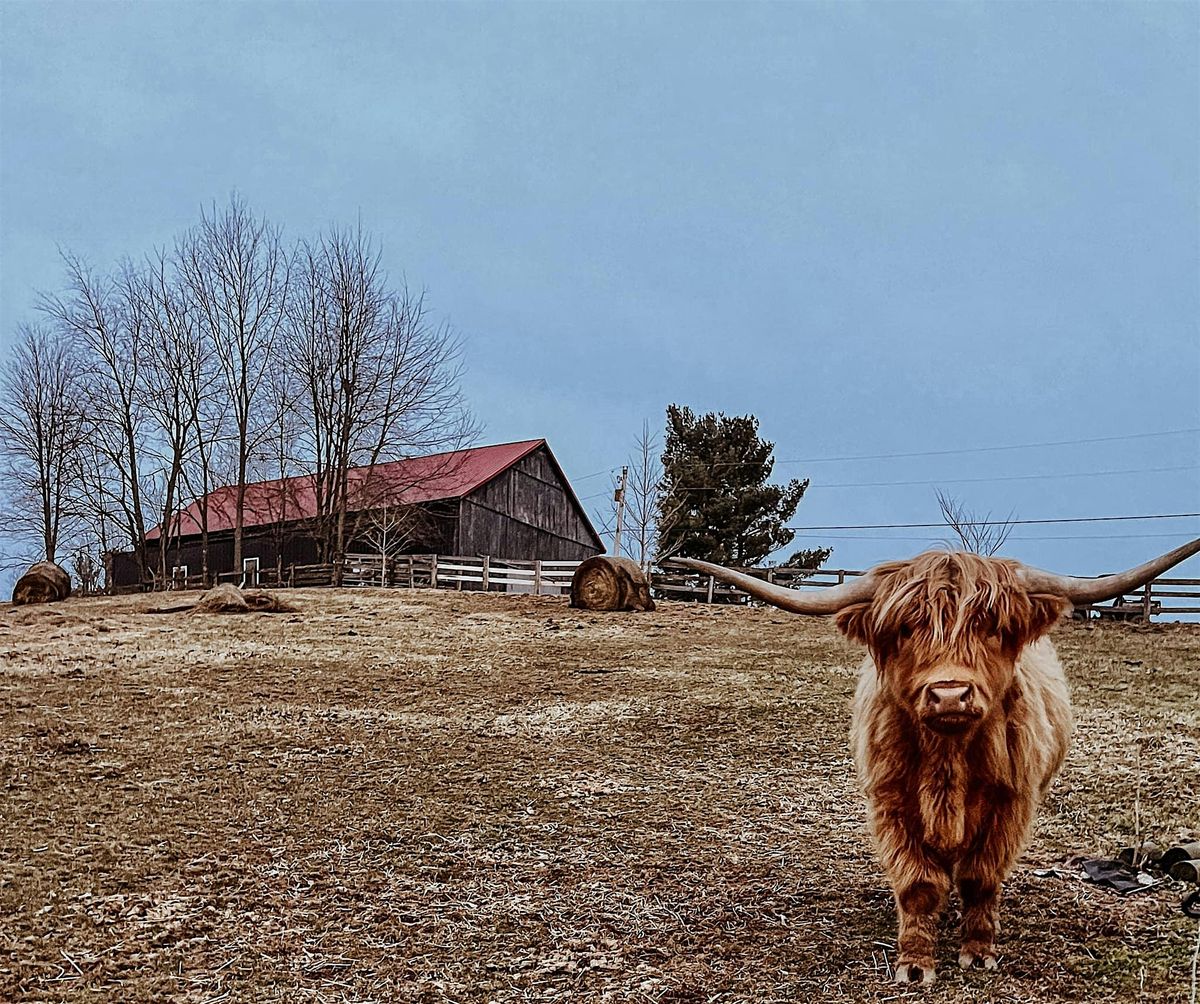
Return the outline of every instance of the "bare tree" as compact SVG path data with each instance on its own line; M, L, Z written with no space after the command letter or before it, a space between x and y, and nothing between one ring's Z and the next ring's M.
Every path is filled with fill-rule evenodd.
M144 412L142 398L141 372L145 331L145 316L136 289L136 277L127 263L115 277L97 274L72 253L62 253L68 279L63 294L42 294L39 307L57 321L64 333L84 347L90 426L89 440L103 456L107 473L117 481L112 494L119 505L125 530L134 549L141 576L147 575L143 488Z
M987 556L999 551L1011 533L1015 523L1015 513L1011 512L1004 520L993 520L990 511L982 515L973 512L960 500L938 489L936 493L944 521L953 532L964 550Z
M98 556L90 546L81 544L73 552L71 558L71 571L76 580L79 592L84 595L91 595L101 591L103 576L103 566Z
M201 384L207 347L190 287L176 276L166 253L160 250L148 263L144 273L131 278L131 293L138 298L145 321L144 407L156 430L157 458L161 465L159 560L159 581L168 582L168 553L181 528L174 516L188 455L194 448L194 430L203 396Z
M382 508L392 524L417 486L451 475L477 430L460 391L460 342L448 326L432 321L422 297L389 286L370 238L362 230L332 231L302 246L298 282L291 282L293 257L281 247L280 233L235 195L225 207L202 211L200 222L168 251L156 251L142 267L125 262L113 273L96 272L71 253L62 254L68 278L59 294L44 294L38 302L62 343L78 346L77 399L88 401L78 423L77 445L56 484L72 486L71 496L47 519L45 507L22 502L23 513L39 512L44 546L63 551L62 529L69 516L79 528L78 544L94 565L130 540L143 580L150 577L146 523L158 521L160 533L153 577L166 583L171 545L199 529L204 575L209 576L209 534L217 504L233 526L235 565L241 564L250 476L280 482L273 520L280 530L294 521L297 472L312 470L317 502L314 526L326 560L334 560ZM180 519L181 503L190 494L198 528ZM382 470L389 461L439 454L441 458Z
M658 520L663 483L663 471L661 461L661 442L657 434L651 431L649 421L644 419L641 432L635 441L634 450L629 462L626 490L626 525L629 531L629 538L634 546L634 556L644 571L648 571L658 549Z
M36 541L44 558L54 562L72 531L75 499L72 474L84 434L82 361L70 340L40 327L20 327L18 337L0 377L0 464L9 510L8 529Z
M649 421L644 419L640 434L635 438L633 450L625 467L626 474L620 551L647 569L657 559L658 527L664 482L661 461L661 442L657 434L651 431ZM611 474L612 490L609 510L599 518L605 532L610 532L615 525L620 496L621 478L615 471Z
M379 555L382 563L382 585L388 584L388 570L394 559L403 554L430 529L432 524L429 516L420 506L403 504L395 505L385 504L365 515L365 526L359 533L360 539L370 547L372 552Z
M230 404L228 396L218 392L221 381L215 356L205 342L206 352L201 361L197 382L192 392L197 402L197 411L192 426L192 446L182 473L182 486L196 501L201 547L201 568L203 583L209 583L209 563L212 492L219 484L231 481L237 466L231 457ZM222 476L227 473L231 475L228 481Z
M177 258L214 352L229 399L233 438L236 444L236 479L234 525L234 565L241 567L247 476L251 456L258 445L263 426L255 420L255 409L262 404L264 380L271 367L279 364L273 349L286 311L290 259L282 248L280 231L252 213L246 202L235 194L222 211L214 205L210 213L202 212L201 223L180 242Z
M295 478L298 473L297 455L298 419L297 407L298 383L294 368L282 359L268 375L264 424L267 435L254 459L255 477L264 482L271 482L273 486L264 499L266 512L256 514L270 519L275 548L277 580L283 580L283 553L289 523L302 515Z
M406 494L422 479L445 477L455 455L449 451L442 465L412 465L403 485L393 477L374 477L375 466L382 461L460 449L477 434L460 389L460 343L448 326L431 323L422 297L390 289L370 237L360 228L348 231L332 230L314 243L299 247L288 320L287 358L296 366L301 393L301 438L313 467L317 530L326 560L338 560L359 527L347 524L352 515L403 504Z
M72 471L73 503L79 527L79 548L91 550L103 564L106 555L113 551L123 538L119 534L119 528L125 525L122 509L123 490L120 475L110 460L107 450L100 446L101 428L96 422L86 422L83 441L74 461Z

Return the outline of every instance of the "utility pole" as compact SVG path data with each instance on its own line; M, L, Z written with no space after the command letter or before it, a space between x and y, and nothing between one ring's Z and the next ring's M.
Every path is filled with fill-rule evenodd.
M620 485L614 493L614 500L617 506L616 521L616 527L614 535L613 548L614 556L620 556L620 542L625 504L625 495L628 471L628 466L622 466Z

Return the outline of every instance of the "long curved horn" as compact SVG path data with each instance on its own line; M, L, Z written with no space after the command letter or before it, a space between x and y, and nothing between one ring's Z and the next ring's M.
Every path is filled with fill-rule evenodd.
M1200 552L1200 537L1161 556L1129 570L1097 578L1084 578L1057 574L1026 566L1022 570L1022 577L1029 591L1061 595L1076 604L1096 603L1116 597L1139 588L1173 566Z
M673 562L710 575L772 605L797 614L818 615L833 614L849 604L870 601L876 587L876 578L869 573L836 586L810 591L803 591L777 586L759 578L696 559L674 558Z

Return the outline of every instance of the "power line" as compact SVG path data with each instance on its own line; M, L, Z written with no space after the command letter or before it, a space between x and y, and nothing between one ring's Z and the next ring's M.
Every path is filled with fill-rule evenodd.
M1134 469L998 476L974 478L944 478L928 480L889 481L821 484L811 484L809 489L910 486L924 485L978 483L1008 481L1027 481L1053 479L1117 476L1148 473L1200 470L1200 465L1187 465Z
M1141 534L1066 535L1016 536L1007 537L1006 541L1042 541L1075 540L1155 539L1162 538L1179 539L1187 533L1175 533ZM897 541L927 541L935 539L935 535L918 536L855 534L857 535L816 534L797 533L797 538L811 538L815 540L829 540L852 541L864 540ZM951 527L947 525L943 528L949 531Z
M1084 438L1078 439L943 450L890 453L867 455L854 455L775 460L774 464L794 464L913 458L917 457L942 456L1079 445L1134 440L1200 433L1200 427L1137 433L1112 436ZM574 483L615 472L619 467L613 467L574 478ZM757 465L760 461L718 461L711 466Z
M571 479L573 483L578 483L599 476L613 473L617 468L615 467L606 469Z
M1115 476L1149 473L1200 470L1200 465L1180 465L1175 466L1135 469L995 476L978 478L943 478L924 480L860 482L850 483L822 483L810 484L808 490L821 489L873 487L886 487L1018 481ZM726 486L698 485L694 486L673 486L673 491L726 491Z
M954 455L968 453L978 453L1111 442L1163 437L1176 435L1200 433L1200 428L1186 428L1173 430L1079 439L944 450L891 453L868 455L852 455L832 457L815 457L775 461L785 464L872 460Z
M1021 525L1103 522L1118 521L1156 520L1200 517L1200 512L1186 513L1066 518L964 521L959 525L966 526ZM874 524L850 525L791 526L787 528L798 531L853 530L868 529L949 528L945 522L931 523Z
M1073 535L1009 536L1006 541L1024 541L1028 542L1045 541L1074 540L1178 539L1187 535L1188 531L1170 533L1132 534ZM857 534L849 535L806 533L797 532L797 538L810 537L816 540L855 541L871 540L904 542L915 541L924 542L938 539L936 535L931 534L922 536ZM926 526L940 528L950 532L950 526L946 524L926 524ZM600 535L612 536L615 531L602 529L597 531Z

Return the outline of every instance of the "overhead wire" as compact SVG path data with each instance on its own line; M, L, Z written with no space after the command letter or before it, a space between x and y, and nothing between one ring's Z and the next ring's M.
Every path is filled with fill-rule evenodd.
M1003 475L975 478L943 478L915 480L831 483L811 482L806 490L870 487L892 487L995 482L1050 480L1056 479L1119 476L1138 474L1200 470L1200 465L1193 464L1150 468L1015 475ZM690 486L675 486L676 491L713 491L724 490L723 486L702 485Z
M1006 541L1081 540L1154 539L1168 538L1177 539L1189 536L1187 531L1172 533L1137 534L1067 535L1009 536ZM937 539L937 535L931 534L920 536L892 535L850 534L842 535L834 534L796 533L797 538L813 538L823 540L839 540L850 541L865 540L924 541ZM952 532L949 525L943 524L942 529Z
M1200 512L1185 513L1101 516L1091 517L988 520L962 521L959 525L968 526L1023 525L1077 523L1194 518L1200 517ZM791 526L787 528L796 531L855 530L870 529L947 528L945 521L938 523L904 523L882 524Z
M958 449L806 458L775 461L781 464L893 459L982 453L1135 440L1200 433L1199 427L1120 435ZM1149 468L999 476L978 478L951 478L898 481L818 483L809 488L827 488L893 487L917 485L956 484L1100 477L1200 470L1199 464ZM1200 512L1011 520L980 520L965 522L963 526L1036 525L1198 518ZM801 534L834 530L905 529L947 529L947 524L942 523L910 523L798 526L787 527ZM1107 534L1103 536L1070 535L1010 538L1014 540L1091 539L1170 537L1179 534ZM928 538L872 537L856 535L828 539L902 539L923 540ZM575 479L580 481L615 472L619 468L613 467ZM607 490L586 496L585 501L608 495ZM682 490L712 490L711 486L694 486ZM753 464L757 461L721 462Z
M828 457L817 457L777 460L777 464L818 463L867 460L901 459L932 456L945 456L972 453L981 453L1102 443L1200 433L1200 427L1161 431L1076 439L943 450L900 452L865 455L852 455ZM722 464L753 464L757 461L729 461Z
M1091 444L1146 439L1200 433L1200 426L1180 429L1086 438L941 450L898 452L864 455L827 456L774 460L775 464L819 463L870 460L904 459L919 457L956 455ZM575 478L574 483L618 471L620 464L609 468ZM761 461L719 461L713 466L754 465Z

